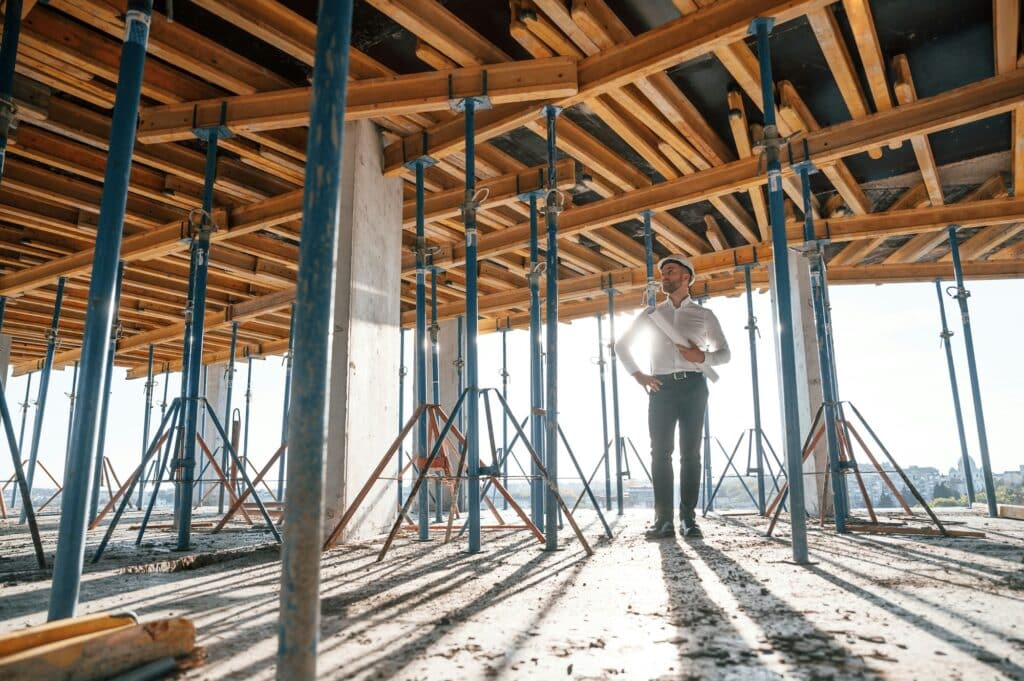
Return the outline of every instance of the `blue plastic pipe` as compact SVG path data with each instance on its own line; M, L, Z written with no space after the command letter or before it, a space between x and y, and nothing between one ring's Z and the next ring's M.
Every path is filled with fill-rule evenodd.
M558 213L561 209L556 176L556 121L561 108L547 104L544 108L547 126L547 194L545 210L547 229L546 256L546 349L547 373L546 379L545 462L548 477L557 488L558 474L558 393L557 389L558 365ZM554 489L548 488L545 500L545 549L549 551L557 550L558 532L558 499Z
M51 326L49 332L46 352L43 365L40 374L40 380L38 388L31 446L30 446L26 476L27 487L30 493L33 487L34 475L38 456L39 444L42 434L43 420L57 342L63 295L66 277L59 277L57 284ZM26 523L26 506L32 502L30 497L23 506L20 518L20 524Z
M953 335L948 326L940 280L934 282L939 303L941 324L942 330L940 334L945 352L950 380L951 390L960 446L967 493L970 505L975 502L975 491L970 459L967 446L964 422L963 418L955 366L950 339Z
M320 1L312 90L300 260L296 289L295 327L303 330L295 336L294 388L289 418L288 496L284 508L286 539L283 547L278 649L277 678L283 681L303 681L315 679L320 608L319 591L320 556L323 538L322 519L324 467L327 430L328 388L334 305L334 273L338 238L344 122L352 20L353 0Z
M759 18L752 21L752 29L756 34L764 117L765 150L773 250L773 269L776 287L775 323L780 366L787 465L789 473L793 561L799 564L808 564L800 430L797 390L796 368L787 239L779 146L781 140L777 131L773 83L768 35L773 23L771 19Z
M990 517L997 517L998 515L993 474L990 461L986 427L984 417L968 303L969 292L965 289L962 266L957 238L957 225L950 225L947 229L957 287L956 297L960 307L966 354L979 441L979 448L986 494L986 501ZM969 475L971 471L965 471Z
M92 469L110 332L114 311L113 307L131 163L152 5L152 0L130 0L125 17L126 33L121 55L109 147L99 214L93 266L91 273L81 356L81 374L78 405L73 423L71 454L65 473L61 515L48 616L50 621L74 616L77 609L88 519L87 512L91 489Z

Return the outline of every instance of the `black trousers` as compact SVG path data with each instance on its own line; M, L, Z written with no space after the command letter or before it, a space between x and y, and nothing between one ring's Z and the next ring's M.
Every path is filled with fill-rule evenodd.
M649 394L649 423L656 522L672 520L674 488L671 458L674 447L673 439L678 427L680 458L680 472L679 479L681 494L679 510L680 518L686 516L692 518L698 501L701 472L700 448L708 391L705 378L701 373L659 375L662 384L659 390Z

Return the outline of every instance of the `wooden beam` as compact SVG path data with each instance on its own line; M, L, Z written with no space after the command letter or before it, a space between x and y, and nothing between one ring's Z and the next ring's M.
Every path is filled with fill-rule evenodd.
M917 234L886 257L885 262L891 264L913 262L924 256L946 240L946 235L942 232L926 232L928 233ZM1001 175L995 175L955 205L960 206L1005 195L1005 188ZM959 224L955 220L947 224Z
M453 100L482 94L486 77L486 92L492 103L497 105L534 99L549 99L563 97L577 89L574 59L554 57L549 59L526 61L357 81L349 84L346 105L346 120L432 111L448 111ZM192 139L194 128L215 126L223 122L232 132L240 133L298 127L308 124L310 87L144 108L140 113L139 141L145 144Z
M297 191L233 210L228 215L214 218L224 228L216 230L211 238L214 243L253 232L271 225L294 220L301 217L302 203L302 190ZM20 271L0 276L0 295L10 295L47 285L58 276L75 276L85 274L92 267L93 249L88 249ZM188 242L184 237L187 233L187 226L183 219L149 231L126 237L122 242L121 259L127 262L149 259L187 250Z
M889 90L885 65L870 6L868 0L841 0L848 19L867 79L876 112L882 112L893 108L893 103Z
M802 148L805 139L811 156L820 166L893 140L905 139L988 117L1011 110L1024 100L1024 71L1018 70L1002 76L997 76L881 113L849 121L800 136L794 140L794 148ZM765 180L756 158L748 158L655 185L642 188L565 211L560 217L560 231L566 235L635 218L644 209L659 211L690 204L761 185ZM480 256L509 251L527 243L529 225L519 225L500 232L481 236L479 243ZM462 259L461 246L452 250L452 257ZM411 262L403 262L403 270L411 266Z
M706 237L716 251L721 251L729 248L729 243L713 215L707 213L703 218L706 226Z
M1019 63L1024 59L1024 52L1019 52L1021 17L1021 6L1019 0L993 0L993 38L995 73L1000 74L1009 72L1019 67ZM1011 114L1012 185L1016 195L1024 194L1024 107L1017 107Z
M682 62L701 56L716 47L743 39L749 28L750 20L757 16L773 16L781 22L791 19L812 8L826 6L832 0L723 0L701 14L696 22L693 17L683 17L585 59L579 63L579 94L554 101L557 106L568 107L618 89L639 79L653 75ZM538 107L516 107L511 105L480 112L477 118L476 141L480 143L526 124L540 115ZM465 148L461 120L438 125L429 129L431 156L442 157ZM385 173L390 175L402 173L402 146L419 147L421 137L416 135L385 148Z
M924 135L920 135L911 138L911 143L932 205L939 205L945 202L939 174L928 138ZM898 55L893 59L894 85L897 100L901 106L918 100L916 91L906 55Z

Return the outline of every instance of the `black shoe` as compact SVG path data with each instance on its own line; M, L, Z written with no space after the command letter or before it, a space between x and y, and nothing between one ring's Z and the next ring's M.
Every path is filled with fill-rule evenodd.
M684 518L680 530L680 535L688 539L702 539L703 535L702 531L693 518Z
M645 537L648 539L660 539L673 536L675 532L673 523L670 519L666 521L656 521L652 527L645 532Z

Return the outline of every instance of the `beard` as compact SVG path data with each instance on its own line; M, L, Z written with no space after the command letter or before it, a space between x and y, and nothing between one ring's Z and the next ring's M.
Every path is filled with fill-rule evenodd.
M663 280L662 283L662 289L665 294L671 295L674 291L679 290L680 284Z

